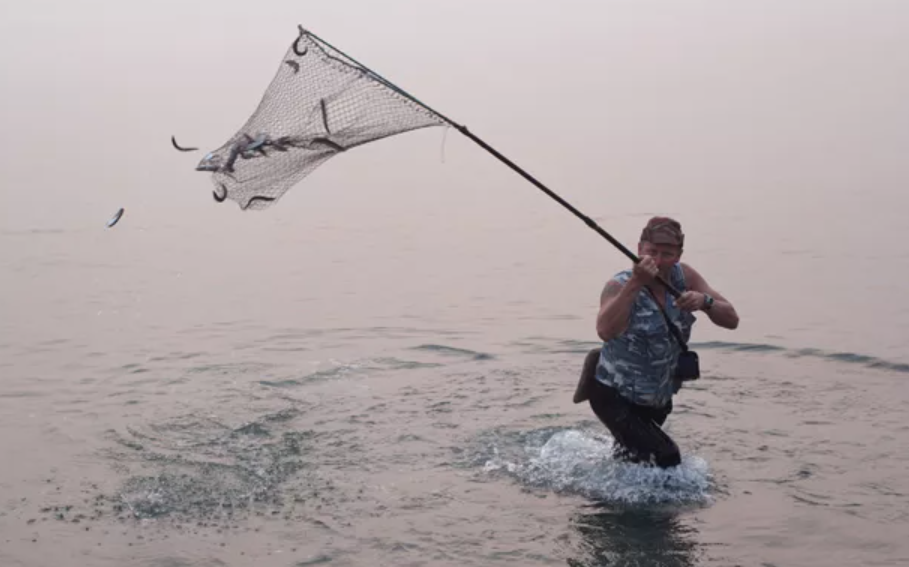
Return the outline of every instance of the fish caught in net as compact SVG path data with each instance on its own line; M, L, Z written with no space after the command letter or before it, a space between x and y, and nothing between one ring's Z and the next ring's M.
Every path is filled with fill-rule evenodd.
M203 158L195 169L212 173L215 201L222 202L229 199L238 203L242 210L267 208L329 158L359 145L409 131L434 126L451 126L502 162L573 214L636 263L641 259L596 223L519 166L460 124L439 113L316 35L299 26L299 35L291 45L257 109L242 128L223 145ZM658 276L659 280L676 299L682 292ZM191 151L195 149L180 146L173 137L171 142L178 151Z
M300 28L300 35L291 45L257 109L239 131L224 144L204 157L195 169L212 173L215 201L233 200L244 210L267 208L325 161L337 154L366 143L420 128L445 125L444 119L406 96L368 70Z

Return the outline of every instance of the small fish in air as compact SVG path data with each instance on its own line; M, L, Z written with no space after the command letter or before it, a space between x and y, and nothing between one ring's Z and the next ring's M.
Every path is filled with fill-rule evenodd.
M110 220L106 223L107 228L111 228L116 225L124 214L124 208L120 208Z
M196 151L200 148L192 147L183 147L178 144L175 138L175 136L172 136L172 145L178 150L184 152L189 152Z

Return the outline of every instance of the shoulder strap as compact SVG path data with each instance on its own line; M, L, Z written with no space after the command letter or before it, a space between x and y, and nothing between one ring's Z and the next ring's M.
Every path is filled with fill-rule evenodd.
M671 321L666 312L656 297L652 289L648 286L646 288L659 308L664 318L668 329L673 337L678 343L684 352L688 352L688 347L677 326Z

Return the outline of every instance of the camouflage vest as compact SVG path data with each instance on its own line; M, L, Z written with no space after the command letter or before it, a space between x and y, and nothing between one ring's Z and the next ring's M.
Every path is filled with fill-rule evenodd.
M642 290L636 298L632 307L628 327L622 334L603 344L596 372L597 380L615 389L628 400L636 404L657 407L665 406L679 389L680 383L673 379L677 358L682 349L671 335L659 306L647 290ZM679 329L686 342L689 340L692 326L696 319L693 314L679 310L670 294L665 292L666 313ZM670 283L682 292L686 289L682 266L676 263L671 270ZM623 284L631 278L631 269L616 274L613 279Z

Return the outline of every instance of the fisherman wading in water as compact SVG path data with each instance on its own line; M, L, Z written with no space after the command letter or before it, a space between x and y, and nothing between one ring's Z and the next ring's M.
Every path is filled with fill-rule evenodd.
M616 457L626 461L651 463L661 467L672 467L681 463L679 447L661 428L672 409L672 399L684 380L698 378L697 356L686 348L697 311L701 311L716 325L730 329L738 327L739 318L732 304L716 290L691 266L680 262L684 240L680 223L667 217L653 217L643 229L638 247L640 262L610 278L602 292L596 323L597 334L604 342L603 347L589 352L574 402L588 400L594 412L610 431L616 442ZM677 299L658 281L657 275L682 293Z

